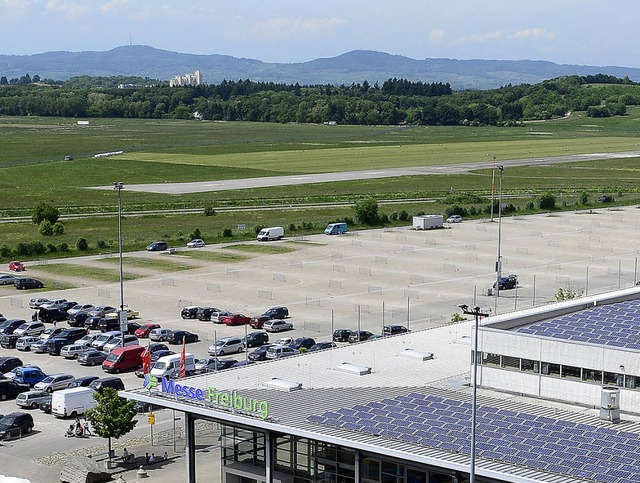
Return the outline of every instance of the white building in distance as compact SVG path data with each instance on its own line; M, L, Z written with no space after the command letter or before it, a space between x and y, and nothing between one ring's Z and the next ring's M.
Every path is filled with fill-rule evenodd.
M197 86L203 84L202 74L200 70L197 70L193 73L188 73L183 76L176 76L170 80L170 87L187 86Z

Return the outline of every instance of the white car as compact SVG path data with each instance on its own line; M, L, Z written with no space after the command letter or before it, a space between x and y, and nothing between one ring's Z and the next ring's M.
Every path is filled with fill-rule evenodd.
M122 346L122 337L116 337L111 340L106 344L104 346L102 350L105 352L110 353L114 349ZM124 346L139 345L139 339L134 335L124 335Z
M451 216L447 218L446 222L449 223L459 223L462 221L462 217L459 215L451 215Z
M36 298L32 298L29 302L29 307L32 309L36 309L40 308L41 305L46 303L49 302L49 298L38 297Z
M16 349L22 351L31 351L31 344L38 342L42 340L38 337L34 336L24 336L19 338L16 342Z
M276 345L289 345L293 343L293 338L287 337L277 339L274 343Z
M65 389L75 378L73 375L65 373L58 373L46 377L41 381L34 385L34 389L46 391L50 393L56 390Z
M92 304L77 304L67 311L68 316L74 315L78 313L83 311L87 311L92 309L96 307Z
M21 336L38 336L43 333L46 329L45 325L41 322L37 321L29 321L31 322L26 322L18 327L14 332L14 335Z
M149 334L149 339L152 341L161 342L169 340L171 336L172 331L170 329L162 328L157 328L151 330Z
M285 345L275 345L268 348L266 354L266 359L277 359L295 355L299 355L297 354L301 353L297 350Z
M51 299L46 302L41 304L38 308L51 308L55 306L56 305L61 304L67 302L67 298L58 298L56 299Z
M190 248L196 248L203 247L206 245L205 242L201 239L194 239L189 242L188 242L186 246Z
M92 342L98 338L101 334L102 333L92 333L84 336L76 341L75 344L84 346L86 348L91 346Z
M268 332L278 332L286 330L293 330L293 325L289 322L279 319L272 319L264 322L263 329Z

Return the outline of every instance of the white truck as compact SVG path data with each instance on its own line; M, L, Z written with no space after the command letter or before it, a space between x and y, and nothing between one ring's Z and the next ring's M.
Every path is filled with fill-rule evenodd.
M161 357L157 360L150 372L151 375L161 378L163 377L170 378L175 378L179 376L181 354L174 354ZM185 355L185 367L187 374L193 374L195 371L195 359L193 354L187 353Z
M443 228L443 215L421 215L419 216L413 216L413 224L412 228L416 230L426 230L439 228Z
M77 387L73 388L53 392L51 403L51 411L54 416L62 418L69 417L75 417L84 413L89 409L94 407L97 403L93 396L95 391L88 387Z
M279 240L284 237L284 227L270 227L268 228L264 228L258 233L257 238L258 241L266 241Z

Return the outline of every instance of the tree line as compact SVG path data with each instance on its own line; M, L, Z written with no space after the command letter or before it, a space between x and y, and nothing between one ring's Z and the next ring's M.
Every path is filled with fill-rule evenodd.
M591 76L568 76L549 80L536 84L508 85L495 89L480 91L453 91L449 83L431 83L415 82L404 79L392 79L371 85L366 81L349 85L302 85L245 80L226 81L213 85L170 87L164 82L146 78L126 77L98 77L80 76L61 83L35 82L28 74L14 82L0 83L0 115L26 116L30 115L67 117L162 118L185 119L192 117L209 120L236 121L323 123L331 122L355 125L519 125L524 121L562 116L571 111L586 111L588 116L605 117L625 114L628 106L640 104L640 86L632 81L602 74ZM114 85L125 85L129 88L118 88Z

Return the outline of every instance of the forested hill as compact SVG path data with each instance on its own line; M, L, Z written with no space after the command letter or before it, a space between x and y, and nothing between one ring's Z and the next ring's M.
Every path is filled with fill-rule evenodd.
M145 79L127 79L146 85L142 87L121 88L105 87L113 83L109 78L75 78L61 85L33 82L37 76L24 76L15 84L0 83L0 115L28 116L159 118L273 122L330 123L360 125L400 124L435 125L521 125L523 121L563 116L570 111L586 111L588 116L601 117L624 115L628 106L640 105L640 85L629 80L600 74L592 76L573 76L557 78L532 85L507 86L490 90L454 91L448 83L425 83L393 78L379 84L361 83L341 86L262 83L249 81L224 81L219 84L193 87L172 87L147 83Z
M631 80L640 81L640 69L610 66L563 65L545 61L519 60L463 60L440 58L415 59L387 53L361 50L349 52L335 57L317 59L299 63L270 63L218 54L200 55L173 52L140 45L118 47L105 52L49 52L31 55L0 55L0 75L9 79L18 78L26 74L38 74L43 78L65 80L77 76L128 76L145 77L167 81L175 76L200 69L206 83L216 84L228 80L250 79L254 81L307 85L348 85L362 82L366 79L372 84L392 78L401 78L413 81L449 83L454 90L495 88L503 85L534 84L547 79L571 75L590 75L602 73L622 78L628 76Z

